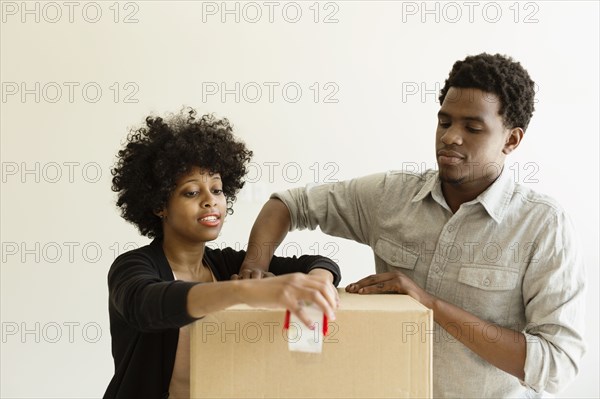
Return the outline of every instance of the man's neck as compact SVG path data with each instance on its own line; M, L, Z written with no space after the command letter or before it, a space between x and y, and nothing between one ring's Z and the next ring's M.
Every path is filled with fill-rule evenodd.
M441 186L442 192L445 199L452 212L456 213L462 204L473 200L486 190L498 179L499 175L493 179L489 177L476 181L471 182L453 183L442 181Z

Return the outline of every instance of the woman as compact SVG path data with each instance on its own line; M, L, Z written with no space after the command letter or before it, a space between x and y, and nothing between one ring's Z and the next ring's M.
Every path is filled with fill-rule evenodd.
M270 266L271 273L282 276L263 279L240 279L237 275L246 252L228 248L213 251L204 244L218 237L226 215L231 213L236 194L242 187L247 164L252 154L243 144L234 138L231 127L226 119L219 120L207 115L197 119L194 109L164 119L157 117L146 117L146 126L131 133L124 148L118 154L118 160L113 171L112 190L118 193L117 203L123 218L137 226L141 234L154 239L151 244L123 254L115 260L108 274L109 296L109 311L115 372L104 398L169 398L189 397L189 324L207 314L241 303L253 306L280 307L288 309L309 326L313 323L302 310L302 301L309 301L317 304L329 318L334 319L334 310L337 306L337 294L334 287L340 280L339 267L329 259L319 256L302 256L298 258L274 258Z

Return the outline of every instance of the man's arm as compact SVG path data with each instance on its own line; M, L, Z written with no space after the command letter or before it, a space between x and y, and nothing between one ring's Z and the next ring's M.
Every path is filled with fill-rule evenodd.
M291 224L291 219L288 209L284 203L277 199L269 199L264 205L255 222L251 230L246 256L243 262L238 275L240 279L251 278L261 278L268 269L271 260L276 249L286 236Z
M277 246L282 242L289 230L302 229L307 228L313 230L318 226L324 233L353 240L362 243L369 243L369 236L373 233L371 224L374 219L384 191L386 174L380 173L350 180L289 190L275 194L264 206L253 226L249 240L247 254L239 274L239 278L259 278L266 271Z
M433 310L434 320L451 335L485 360L496 367L518 378L522 381L525 379L526 341L524 334L487 322L468 312L454 305L439 299L422 289L402 272L391 272L369 276L347 287L347 292L362 294L378 294L391 292L409 295L427 307Z
M540 236L523 279L522 297L527 325L520 331L504 328L479 318L475 315L429 294L401 272L386 273L367 277L347 287L347 291L361 294L391 292L409 295L434 311L434 319L443 328L479 356L498 368L519 378L524 384L537 392L557 393L576 377L586 345L582 335L585 324L584 311L585 269L581 253L572 224L562 211L546 220L543 236Z

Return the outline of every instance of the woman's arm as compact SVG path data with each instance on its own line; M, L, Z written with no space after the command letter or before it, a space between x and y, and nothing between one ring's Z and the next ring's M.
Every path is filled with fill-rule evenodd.
M191 317L200 318L210 313L218 311L237 304L246 304L254 307L283 308L287 309L298 317L307 327L313 324L304 311L301 303L305 301L316 304L331 320L335 319L334 311L337 306L337 293L331 284L329 277L321 275L307 275L299 273L293 273L266 279L242 280L203 284L198 284L191 288L188 295L187 310Z

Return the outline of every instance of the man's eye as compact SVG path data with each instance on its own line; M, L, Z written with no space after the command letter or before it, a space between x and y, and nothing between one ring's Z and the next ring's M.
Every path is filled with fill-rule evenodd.
M439 121L438 123L440 127L445 128L446 128L450 127L450 123L449 122Z

